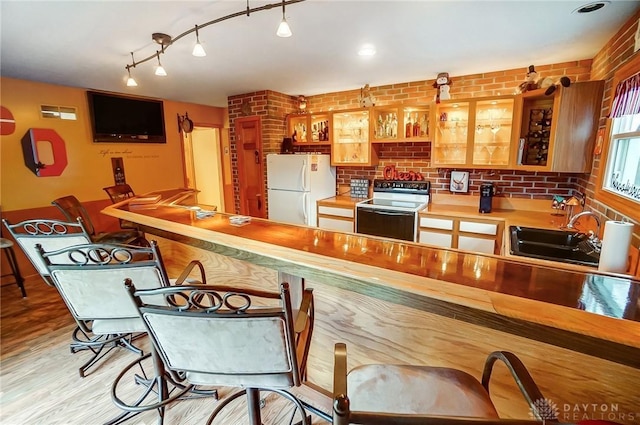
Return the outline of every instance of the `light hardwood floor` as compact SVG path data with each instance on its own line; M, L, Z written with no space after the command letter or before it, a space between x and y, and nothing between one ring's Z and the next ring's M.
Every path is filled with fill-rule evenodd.
M87 377L79 378L78 367L89 357L86 352L71 354L69 349L70 335L75 326L74 322L55 289L45 285L39 277L29 277L26 283L28 298L22 299L16 285L2 286L1 293L1 320L0 425L86 425L100 424L118 415L121 411L111 402L110 390L113 380L125 366L136 358L135 353L122 349L114 350L92 369ZM204 424L216 403L214 399L184 400L173 404L166 411L165 424ZM262 411L264 424L288 424L292 409L291 404L268 392L265 396L267 402ZM243 397L223 411L214 424L244 424L248 422ZM297 392L300 398L328 412L330 407L329 398L306 387L301 387ZM150 425L156 423L156 412L147 412L127 421L128 424ZM230 394L233 389L220 388L220 397ZM313 415L313 424L327 423ZM145 339L140 345L144 348L149 344ZM11 281L9 277L2 280L4 285Z

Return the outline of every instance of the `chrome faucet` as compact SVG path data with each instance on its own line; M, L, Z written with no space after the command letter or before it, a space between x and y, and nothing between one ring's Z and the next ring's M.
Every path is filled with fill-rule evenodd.
M588 241L595 252L600 252L601 242L598 238L600 231L601 223L599 218L596 214L591 211L582 211L582 212L575 214L570 220L566 226L566 228L571 229L575 229L575 224L580 217L591 215L595 219L597 227L595 233L591 230L588 231L589 237Z
M575 229L575 224L579 218L585 216L590 215L595 219L597 226L597 228L595 233L596 237L600 232L600 228L601 224L599 217L596 214L591 211L583 211L581 212L576 214L572 217L571 218L566 227L570 229Z

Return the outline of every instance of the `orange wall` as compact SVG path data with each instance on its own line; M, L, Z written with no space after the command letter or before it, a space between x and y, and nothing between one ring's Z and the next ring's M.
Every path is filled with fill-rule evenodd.
M123 157L126 179L137 193L184 186L184 176L182 154L182 137L177 128L177 114L183 115L187 112L196 125L224 127L226 120L226 108L215 107L170 101L164 103L167 144L126 143L93 143L85 89L68 87L1 77L0 82L2 88L0 104L11 111L16 122L16 129L12 135L1 136L1 190L0 195L2 210L8 211L37 208L49 205L57 197L73 194L82 202L107 199L102 187L114 185L111 166L111 157ZM38 177L25 166L20 141L30 128L52 128L64 139L69 163L60 177ZM77 111L77 121L40 118L40 105L74 107Z

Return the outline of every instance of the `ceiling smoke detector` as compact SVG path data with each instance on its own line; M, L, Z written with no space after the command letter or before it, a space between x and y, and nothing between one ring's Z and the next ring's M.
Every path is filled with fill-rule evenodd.
M601 9L610 4L610 1L596 1L598 2L594 2L586 4L574 10L572 13L577 13L581 14L590 13Z

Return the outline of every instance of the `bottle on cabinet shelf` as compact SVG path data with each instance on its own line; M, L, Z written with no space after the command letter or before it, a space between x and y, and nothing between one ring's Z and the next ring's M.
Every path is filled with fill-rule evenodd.
M397 138L398 132L397 134L398 128L397 114L396 116L395 112L392 117L390 126L391 128L391 137L393 138Z
M413 137L417 137L420 136L420 130L421 126L418 120L418 115L416 112L412 129L412 133Z
M408 116L406 125L405 126L405 136L406 138L410 138L412 136L413 128L412 122L411 120L411 116Z

